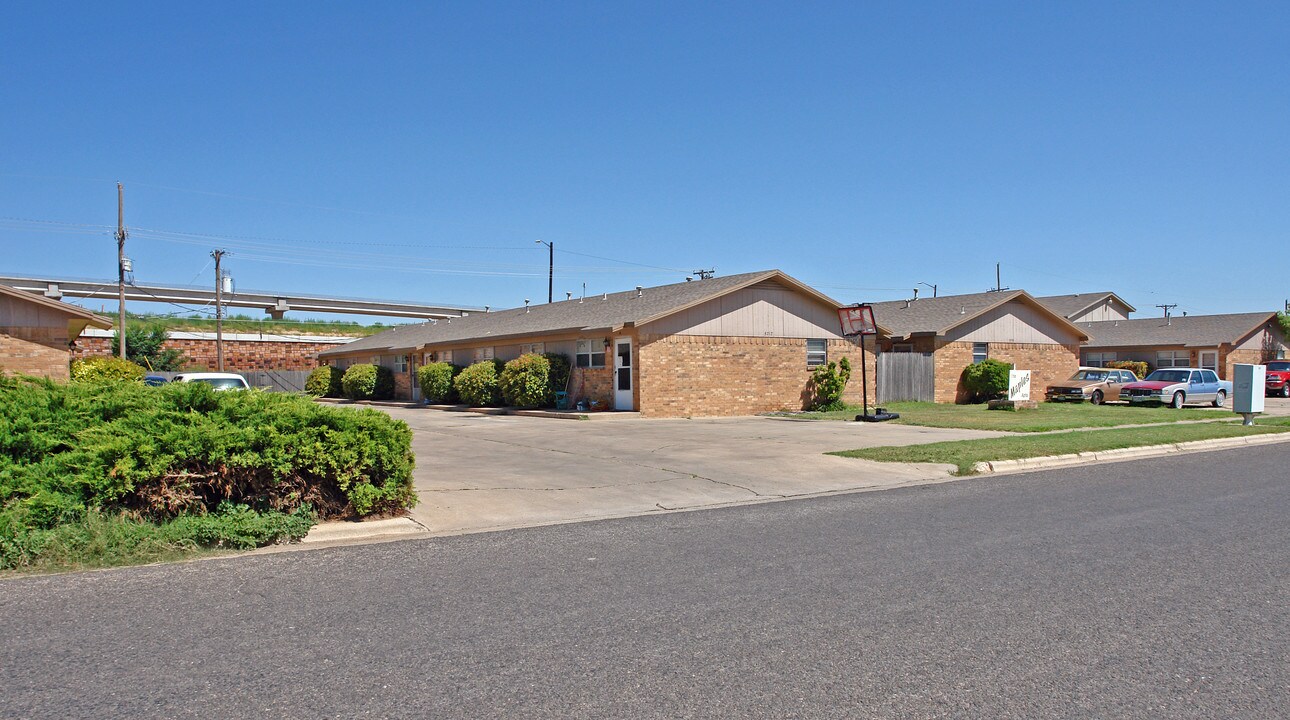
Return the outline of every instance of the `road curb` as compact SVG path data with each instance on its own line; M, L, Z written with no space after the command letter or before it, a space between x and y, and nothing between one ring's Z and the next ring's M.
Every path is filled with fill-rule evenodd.
M392 538L429 533L424 526L407 517L397 517L384 519L358 522L338 521L321 523L313 527L310 531L300 542L301 544L348 543L384 538Z
M1127 448L1053 456L1005 460L977 463L972 467L975 474L997 474L1065 467L1101 462L1114 462L1141 459L1179 453L1229 449L1251 446L1290 442L1290 432L1285 432L1229 438L1225 438Z

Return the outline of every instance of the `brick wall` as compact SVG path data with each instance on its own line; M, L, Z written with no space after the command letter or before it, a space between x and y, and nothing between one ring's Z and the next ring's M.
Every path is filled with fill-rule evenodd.
M1016 343L992 343L988 343L988 357L1011 364L1017 369L1031 371L1031 400L1042 400L1044 391L1048 385L1067 379L1079 368L1079 345L1071 345ZM935 401L947 403L966 402L970 397L961 381L962 372L972 361L973 342L954 342L943 345L935 354Z
M319 365L313 356L320 351L337 347L334 343L225 340L224 345L225 369L231 371L278 370L311 370ZM217 365L215 340L168 339L162 347L178 349L187 358L183 369L198 370L213 370ZM73 353L74 358L111 355L111 338L101 337L80 337Z
M638 369L639 407L643 415L654 417L723 416L746 415L779 410L802 410L810 400L808 386L811 370L806 364L806 340L793 338L722 337L718 336L646 335L640 338ZM836 361L845 356L853 363L853 376L843 397L849 402L859 403L861 399L860 347L846 340L830 340L827 359ZM870 383L871 403L874 391L875 365L873 353L865 353Z
M1220 350L1220 354L1217 372L1222 373L1221 378L1225 380L1232 380L1234 376L1234 365L1239 364L1261 364L1265 362L1263 350L1259 349L1229 350L1230 346L1224 346Z
M595 400L601 403L599 407L609 409L613 407L613 367L595 368L580 368L574 367L572 371L569 387L569 398L571 403L575 403L581 400ZM610 364L613 360L612 352L606 352L606 362Z
M6 333L0 333L0 372L48 377L58 380L68 380L70 357L66 330L46 328L12 328Z

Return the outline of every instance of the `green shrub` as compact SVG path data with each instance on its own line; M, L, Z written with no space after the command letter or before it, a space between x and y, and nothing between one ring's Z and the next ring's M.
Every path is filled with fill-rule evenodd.
M550 380L550 362L542 355L529 353L523 355L506 363L498 379L498 384L504 401L508 406L523 407L539 407L548 404L551 399Z
M549 384L552 401L556 392L567 392L571 373L572 364L568 356L560 353L546 353L542 356L547 359L550 366L549 377Z
M454 377L460 372L461 368L446 362L435 362L421 366L417 371L417 377L423 398L432 403L443 403L453 401L456 397L453 385Z
M71 364L70 373L72 381L98 384L121 381L130 381L141 382L146 373L143 367L135 363L112 356L97 356L74 360Z
M352 366L345 371L342 380L342 387L345 397L356 400L386 400L393 397L394 385L393 372L388 368L382 366L369 364L359 364Z
M964 386L971 395L974 402L981 402L1006 396L1009 384L1009 372L1013 366L995 359L987 359L977 363L967 365L962 374L962 381Z
M1143 361L1112 361L1104 364L1107 368L1128 370L1134 373L1140 379L1145 378L1150 372L1148 363Z
M165 328L158 325L148 325L137 323L130 323L126 329L126 359L154 371L178 371L186 364L183 354L177 349L167 349L163 347L169 336ZM118 330L113 336L111 343L112 354L116 356L119 352L120 334Z
M820 411L840 410L845 406L842 396L851 374L851 366L848 358L844 357L838 362L829 362L824 365L817 366L812 373L810 383L813 399L810 409Z
M485 360L464 368L453 380L453 386L463 403L474 407L497 406L502 402L498 380L501 363L495 360Z
M320 366L311 372L305 383L305 393L315 397L340 397L343 392L342 380L345 373L338 368L333 366Z
M31 564L59 548L98 547L117 542L122 548L154 542L158 553L200 546L241 547L302 534L315 519L391 513L413 505L411 435L407 425L379 412L317 405L304 396L279 393L220 393L203 383L178 383L152 389L137 383L55 383L49 380L0 378L0 569Z

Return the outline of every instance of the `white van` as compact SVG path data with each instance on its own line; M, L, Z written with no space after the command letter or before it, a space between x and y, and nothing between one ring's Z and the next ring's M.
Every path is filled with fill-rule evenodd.
M232 373L221 373L197 372L195 373L184 373L175 376L172 381L177 383L190 382L201 382L209 384L217 391L232 390L242 390L251 389L243 376Z

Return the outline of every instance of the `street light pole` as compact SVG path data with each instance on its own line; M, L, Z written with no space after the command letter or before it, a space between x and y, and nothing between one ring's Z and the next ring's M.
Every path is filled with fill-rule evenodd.
M549 252L549 262L548 285L548 303L553 302L553 278L554 256L554 246L553 242L548 242L541 240L536 240L535 242L548 246Z

